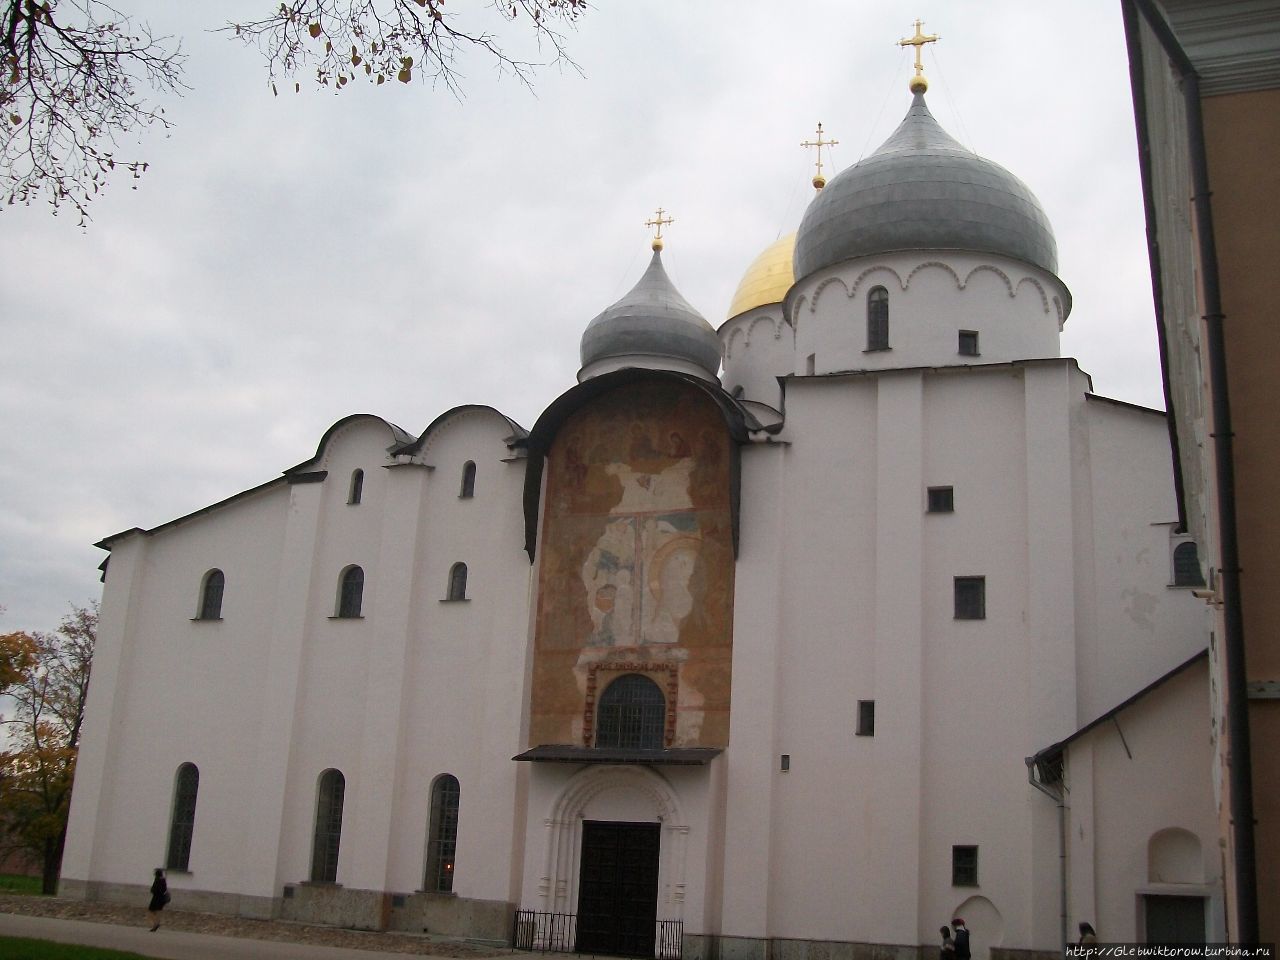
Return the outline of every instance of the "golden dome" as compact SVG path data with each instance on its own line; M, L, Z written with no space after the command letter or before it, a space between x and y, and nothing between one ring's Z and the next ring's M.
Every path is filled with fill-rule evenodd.
M732 318L756 307L781 302L794 282L792 261L796 237L794 231L772 243L748 267L734 295L727 317Z

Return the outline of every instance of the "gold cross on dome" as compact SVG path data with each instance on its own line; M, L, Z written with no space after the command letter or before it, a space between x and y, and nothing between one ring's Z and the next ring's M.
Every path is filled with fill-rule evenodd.
M818 122L816 134L817 139L813 141L802 141L800 145L805 148L817 147L816 172L812 182L815 188L820 190L825 185L826 180L822 172L822 147L838 145L839 141L831 140L824 140L822 123Z
M913 46L915 50L915 77L923 81L923 69L921 57L922 49L925 44L935 42L939 39L939 35L925 35L922 31L922 21L918 19L915 22L915 33L913 37L898 40L898 46ZM911 88L915 90L915 80Z
M656 232L652 243L652 247L655 251L663 249L662 230L662 226L674 223L674 218L668 217L664 218L663 215L666 211L660 206L656 211L656 215L654 219L648 219L644 225L656 227Z

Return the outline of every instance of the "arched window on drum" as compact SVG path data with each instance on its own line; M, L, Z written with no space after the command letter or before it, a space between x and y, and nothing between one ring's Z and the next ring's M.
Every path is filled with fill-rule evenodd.
M867 301L867 351L889 350L889 297L886 288L878 286L869 291Z

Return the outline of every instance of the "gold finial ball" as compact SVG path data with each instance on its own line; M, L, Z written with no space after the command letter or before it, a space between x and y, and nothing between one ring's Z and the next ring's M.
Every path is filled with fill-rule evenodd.
M820 174L813 176L812 183L815 189L821 191L825 186L827 181L825 177Z
M919 75L912 78L909 84L909 90L914 94L922 94L926 92L928 88L928 81L924 75Z
M664 246L664 242L662 238L653 238L651 246L654 251L661 251Z

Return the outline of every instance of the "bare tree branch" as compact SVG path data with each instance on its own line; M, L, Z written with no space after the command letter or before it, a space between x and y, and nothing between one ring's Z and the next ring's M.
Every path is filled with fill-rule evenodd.
M46 198L56 212L65 203L75 210L82 226L89 218L88 206L118 166L136 180L148 167L144 161L116 156L120 138L154 124L169 128L163 109L143 99L142 86L169 93L181 88L182 55L169 38L154 38L146 24L135 23L102 0L1 0L0 5L0 180L3 184L5 206Z
M458 98L462 95L458 58L464 49L480 50L501 70L530 87L537 67L555 64L581 71L568 55L561 30L574 24L587 8L586 0L493 0L493 8L504 20L527 22L546 58L543 62L525 61L507 53L489 31L465 29L460 15L445 11L445 0L297 0L281 4L272 15L253 21L227 24L223 29L262 51L274 92L278 81L292 81L297 92L303 70L314 66L314 83L338 91L360 77L378 86L392 79L408 84L417 76L443 85Z

